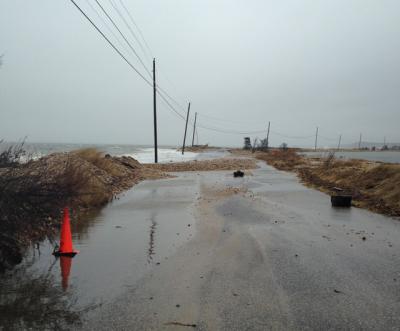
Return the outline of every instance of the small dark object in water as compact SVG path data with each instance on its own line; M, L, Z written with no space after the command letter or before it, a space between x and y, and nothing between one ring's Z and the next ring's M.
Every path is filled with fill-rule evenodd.
M365 235L363 238L362 236L362 240L365 241L366 239Z
M351 207L352 197L351 195L332 195L331 198L331 203L333 207Z
M244 177L244 172L240 170L238 170L233 173L233 174L235 178L238 177Z
M334 289L334 292L339 294L342 293L344 293L336 289Z

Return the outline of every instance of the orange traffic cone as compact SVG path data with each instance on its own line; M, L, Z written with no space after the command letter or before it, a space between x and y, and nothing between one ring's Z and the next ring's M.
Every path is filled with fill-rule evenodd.
M72 238L70 224L69 211L67 207L64 210L63 221L61 231L60 246L59 250L52 253L56 256L62 256L60 255L69 256L73 257L80 251L75 251L73 248L72 242Z

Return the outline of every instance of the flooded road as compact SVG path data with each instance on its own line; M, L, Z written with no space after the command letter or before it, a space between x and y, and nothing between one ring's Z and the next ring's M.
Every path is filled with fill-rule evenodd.
M197 178L190 179L178 178L159 181L142 182L116 200L96 215L89 215L88 218L72 225L74 247L81 252L73 258L56 258L52 255L53 244L47 241L35 246L28 254L23 263L0 279L0 328L10 329L33 328L37 329L50 328L68 328L102 306L114 300L133 286L138 279L165 260L194 235L195 225L191 204L197 199L196 182ZM61 314L51 314L51 305ZM35 298L37 286L40 296Z
M61 327L89 330L177 330L188 328L203 330L263 330L334 329L397 330L400 324L400 256L399 251L400 221L358 209L331 209L329 196L302 186L293 175L263 165L251 175L235 180L229 172L180 173L177 178L142 182L82 225L74 228L74 244L81 252L72 261L67 288L63 289L60 261L51 256L52 246L44 243L26 259L23 266L14 271L9 282L1 282L0 320L8 313L8 325L31 326L39 329Z

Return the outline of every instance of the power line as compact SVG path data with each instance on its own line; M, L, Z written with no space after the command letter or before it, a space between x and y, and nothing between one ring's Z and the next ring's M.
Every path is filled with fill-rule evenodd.
M99 0L95 0L98 5L102 10L115 27L138 58L145 69L149 74L151 77L151 75L147 68L137 53L133 48L127 39L110 16L105 10L103 6L97 1ZM109 0L109 1L118 14L124 21L125 24L127 25L134 37L138 42L140 45L140 42L134 34L134 33L124 18L121 13L112 1L113 0ZM161 90L168 98L182 109L184 110L184 109L181 104L162 88L161 87L161 86L157 84L157 89ZM141 45L142 51L143 49Z
M213 127L206 126L201 124L197 124L197 128L198 127L209 130L222 133L231 134L245 135L246 134L256 134L265 133L266 131L267 130L253 131L242 131L230 130Z
M152 53L153 53L148 44L144 35L138 25L135 21L131 13L122 0L118 0L132 23L135 27L137 31L138 31L143 42L152 57L153 57ZM116 0L109 0L109 1L118 14L124 22L139 45L145 55L148 56L147 52L129 24L125 19L122 13L118 10L118 6L116 4ZM168 93L157 83L157 88L164 92L165 96L166 96L184 112L186 112L186 108L179 102ZM160 69L158 70L171 85L174 85L169 79L165 73Z
M157 84L157 88L163 92L166 96L180 108L185 111L184 107L175 99L171 96L162 88L161 87L161 86Z
M144 55L147 57L147 54L139 39L137 37L133 30L121 12L118 8L117 4L112 1L113 0L109 0L109 2L114 9L122 20L132 35L135 40L136 40Z
M124 0L119 0L119 1L126 12L131 21L136 28L140 35L144 43L150 54L150 57L153 58L153 53L150 48L144 37L144 36L141 30L137 24L136 23L127 7L125 5L123 1ZM148 57L148 54L147 55Z
M74 5L81 13L91 24L100 34L108 43L121 57L141 78L150 86L152 86L151 82L142 75L132 64L121 52L107 37L87 15L76 3L74 0L70 0Z
M101 30L90 18L74 0L70 0L72 4L76 7L85 18L107 42L122 59L150 86L152 86L151 82L139 71ZM248 134L254 134L265 133L265 130L253 131L245 131L231 130L214 127L201 124L196 125L200 128L217 132L221 133L232 134L237 134L241 135ZM178 105L181 106L178 101L177 101L172 97L163 89L158 85L157 93L161 98L167 105L180 119L185 120L185 117L166 99L168 98ZM275 131L270 131L273 133L287 138L300 139L308 139L314 136L291 136L285 135ZM96 0L96 2L104 12L120 33L123 35L98 1ZM214 117L202 114L203 117L207 117L216 119L217 120L221 120ZM142 65L145 67L146 71L148 71L142 60L141 60ZM322 137L329 140L334 138ZM115 39L119 40L118 38Z
M149 75L149 77L153 77L152 76L146 65L144 63L141 58L137 53L120 29L118 27L114 21L103 7L99 2L100 1L96 0L95 1L100 8L110 21L117 30L122 37L139 60L142 65L146 71Z
M89 0L85 0L86 2L95 13L100 20L107 29L114 37L118 42L123 49L128 53L129 53L128 49L127 49L125 44L123 44L119 38L100 14L97 9L93 6Z
M107 42L117 53L142 79L151 87L153 87L152 86L151 82L144 77L133 65L122 53L109 39L101 30L89 17L74 0L70 0L73 4L90 23L97 31ZM184 119L184 116L177 111L160 92L157 88L157 93L168 106L179 118Z
M144 35L138 25L135 21L132 15L124 3L123 0L119 0L119 1L121 5L124 9L133 24L139 33L143 41L151 56L152 58L152 51L149 46L144 36ZM118 9L115 3L113 4L114 0L109 0L109 1L117 12L128 28L135 39L138 43L144 53L148 56L147 52L140 41L136 36L136 35L131 27L125 19L122 14ZM184 108L180 102L179 102L169 94L163 89L161 87L158 83L157 87L164 92L164 93L167 97L184 111L186 111L185 106ZM173 85L172 83L167 76L162 70L158 69L158 70L171 85Z
M177 111L165 97L157 88L157 93L167 105L170 109L182 119L185 120L185 119L184 115L183 115Z

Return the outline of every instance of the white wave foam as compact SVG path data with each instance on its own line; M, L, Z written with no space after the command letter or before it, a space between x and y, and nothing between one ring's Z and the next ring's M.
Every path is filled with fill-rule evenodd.
M199 153L187 152L183 155L180 151L173 149L158 149L158 160L160 163L177 162L189 161L197 159ZM134 153L126 153L122 155L133 157L141 163L154 163L154 148L143 148Z

